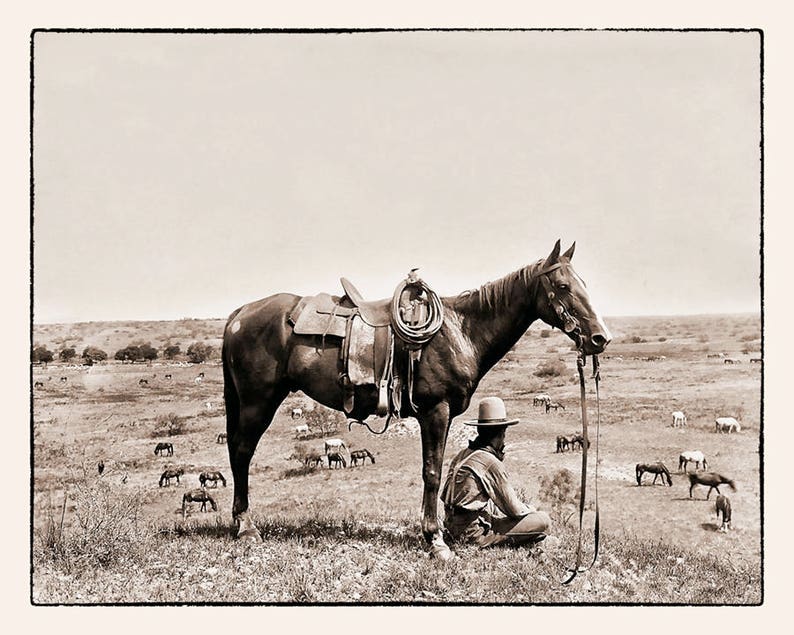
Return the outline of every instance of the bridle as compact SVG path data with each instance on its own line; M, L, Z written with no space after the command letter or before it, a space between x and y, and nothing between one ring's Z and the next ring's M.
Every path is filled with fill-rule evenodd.
M589 441L586 399L586 390L584 369L586 365L586 356L584 352L584 341L579 321L557 296L548 277L549 273L561 267L559 262L534 273L539 279L551 306L562 323L564 332L574 338L577 348L577 368L579 377L582 426L582 459L579 510L579 526L575 565L566 569L570 575L560 583L564 585L569 584L579 573L588 571L596 562L600 543L600 517L598 501L598 472L600 417L600 397L599 392L600 368L598 356L592 354L593 364L592 376L595 382L597 414L596 427L596 462L594 480L595 517L594 530L594 550L591 562L586 566L582 566L583 519L586 503L587 470Z

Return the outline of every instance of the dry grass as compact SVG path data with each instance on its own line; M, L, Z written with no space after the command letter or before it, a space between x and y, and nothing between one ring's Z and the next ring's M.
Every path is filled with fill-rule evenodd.
M448 565L429 560L420 536L421 455L417 424L411 420L394 423L384 436L372 436L359 426L338 431L350 447L367 448L376 456L376 464L342 470L296 470L293 407L313 407L300 393L287 398L256 454L251 468L251 508L266 541L255 545L234 541L230 517L232 487L212 490L221 511L181 516L181 495L197 484L201 469L219 469L229 478L227 447L215 440L224 427L221 368L213 363L197 366L105 364L82 370L53 366L34 369L34 379L46 381L34 394L34 487L33 598L36 603L201 602L637 603L756 604L761 601L760 368L740 352L760 336L758 319L750 316L608 319L616 338L602 361L599 494L602 528L601 554L596 567L564 588L558 584L573 556L577 530L570 482L554 478L568 469L578 486L580 453L554 453L556 435L573 433L580 427L575 358L566 337L539 324L484 379L464 419L476 414L476 398L499 393L522 424L511 429L506 464L519 489L553 516L563 546L543 560L522 551L457 549L460 557ZM734 531L717 533L713 502L701 490L690 500L685 476L675 474L680 451L702 449L714 470L737 480L738 492L729 492L734 508ZM674 487L635 486L634 463L663 460L673 473ZM185 421L184 433L172 438L174 457L153 456L159 424L172 415ZM216 325L189 322L143 324L140 334L156 346L176 328L211 329ZM724 414L740 418L744 430L738 435L715 435L712 420ZM182 486L157 488L157 479L167 464L186 467ZM532 395L542 390L566 405L566 411L548 413L532 406ZM78 347L98 343L80 334L108 333L108 327L71 325L68 330ZM471 429L454 422L446 459L465 443ZM562 358L564 367L559 376L535 377L539 365ZM681 409L689 416L687 429L672 429L670 412ZM744 361L732 367L706 355L723 352ZM593 385L589 385L592 424L596 419ZM305 441L311 449L323 447L321 438ZM102 478L95 471L99 458L107 465ZM207 375L201 385L192 382L199 369ZM36 340L53 345L36 327ZM55 385L60 375L68 376L67 385ZM118 337L136 338L127 327ZM64 494L67 502L61 529Z

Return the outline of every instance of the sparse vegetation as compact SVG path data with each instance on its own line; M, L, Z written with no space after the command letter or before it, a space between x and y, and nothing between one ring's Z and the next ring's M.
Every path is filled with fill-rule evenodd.
M564 362L560 360L549 360L540 364L534 373L535 376L540 377L559 377L567 373L567 368Z
M154 430L152 434L153 437L182 435L186 433L186 418L175 413L171 412L167 414L161 414L156 417Z

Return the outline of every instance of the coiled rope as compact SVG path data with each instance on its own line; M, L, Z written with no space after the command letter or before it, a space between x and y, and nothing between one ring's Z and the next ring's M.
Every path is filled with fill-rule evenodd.
M392 316L392 325L396 335L413 348L421 347L428 342L440 329L443 323L443 306L438 295L420 279L415 281L406 278L397 287L394 293L391 306ZM409 285L424 290L427 295L427 318L424 322L412 325L405 323L400 313L400 300L403 292Z

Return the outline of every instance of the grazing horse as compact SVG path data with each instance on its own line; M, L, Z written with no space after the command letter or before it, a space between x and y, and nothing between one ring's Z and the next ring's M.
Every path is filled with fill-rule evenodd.
M548 413L552 408L556 411L560 408L565 409L564 405L558 402L554 402L548 401L545 404L545 412Z
M695 486L699 484L709 487L706 499L707 501L713 488L720 495L719 486L726 483L734 491L736 491L735 482L722 475L712 472L706 472L696 473L688 473L690 484L689 496L692 498L692 493Z
M216 443L221 444L226 443L227 441L227 433L225 432L221 432L217 435L216 442Z
M323 463L323 457L326 456L318 451L309 451L304 458L304 465L307 467L322 467Z
M340 453L347 450L347 447L344 441L340 439L326 439L324 443L324 450L326 455L327 455L333 452Z
M758 357L756 358L750 358L750 363L762 363L762 358Z
M200 502L201 504L200 511L205 512L207 511L207 503L210 503L212 510L217 511L218 507L215 501L206 491L203 487L201 488L193 489L188 491L183 494L182 503L182 514L184 519L186 516L187 503L194 502Z
M533 406L544 405L550 402L551 400L550 396L546 394L541 393L534 396L533 401Z
M36 381L34 384L34 388L42 388L44 387L44 383L41 381Z
M340 467L340 463L342 468L346 467L347 465L344 455L340 452L336 451L332 451L326 455L328 459L329 465L329 469L336 467Z
M300 425L295 427L295 437L296 439L308 437L310 432L308 425Z
M446 439L453 418L465 412L482 378L520 339L537 318L564 331L584 355L601 354L611 340L611 334L591 303L585 284L571 266L574 244L562 255L558 240L549 256L501 278L454 297L439 298L444 311L441 327L423 347L419 361L409 361L407 346L399 336L394 339L395 374L404 379L412 369L413 384L401 381L400 417L416 417L421 434L423 492L421 529L432 555L446 561L453 555L444 541L438 519L438 498ZM249 513L249 465L260 438L271 423L279 406L289 393L299 391L329 408L344 411L345 393L338 380L341 340L329 337L296 334L287 318L303 298L294 294L280 293L237 308L229 317L224 331L222 354L230 464L234 479L233 517L238 525L238 537L261 539ZM378 385L354 386L354 404L348 418L361 421L375 413L379 396ZM351 307L350 297L344 297L342 303Z
M170 380L172 379L172 375L170 374L165 374L164 379L166 380Z
M156 455L164 456L162 455L173 456L174 451L173 448L173 444L168 442L158 442L155 448L154 453Z
M718 520L722 514L722 521L720 531L727 532L731 527L732 513L730 499L726 496L722 495L718 495L716 499L715 509Z
M741 426L737 420L733 417L720 417L715 420L715 432L720 433L724 433L741 432Z
M171 479L175 478L178 486L180 483L180 477L184 475L184 468L178 468L176 469L166 469L162 474L159 481L159 487L170 486Z
M556 439L556 453L560 453L565 451L569 449L571 443L571 439L567 436L563 435L558 435Z
M360 450L355 450L350 453L350 461L351 467L357 465L358 461L361 461L362 465L366 464L366 459L369 458L373 464L375 464L375 460L373 455L366 449L358 449Z
M294 419L299 419L303 417L303 412L301 408L293 408L291 411L291 418Z
M66 383L68 380L69 379L65 376L63 376L59 378L61 383Z
M702 451L685 451L679 455L679 466L678 471L681 472L683 467L683 472L688 472L688 463L693 461L696 465L696 469L707 469L708 465L705 456Z
M206 483L211 480L215 488L217 486L217 481L221 481L224 487L226 487L226 480L220 471L210 471L208 472L201 472L199 476L199 480L202 488L206 487Z
M687 424L687 419L684 413L680 411L674 411L672 414L673 420L672 427L685 427Z
M658 463L646 464L637 464L635 469L636 475L637 485L641 486L642 475L646 472L653 473L654 477L652 484L655 485L658 477L662 476L662 486L666 478L667 486L672 486L672 479L669 471L663 463L657 462Z
M145 385L149 386L148 385L148 380L143 378L141 378L138 383L142 386Z
M582 434L578 433L571 436L568 439L571 450L575 450L578 444L579 449L583 451L585 441ZM589 449L591 442L588 438L587 442L587 446Z

